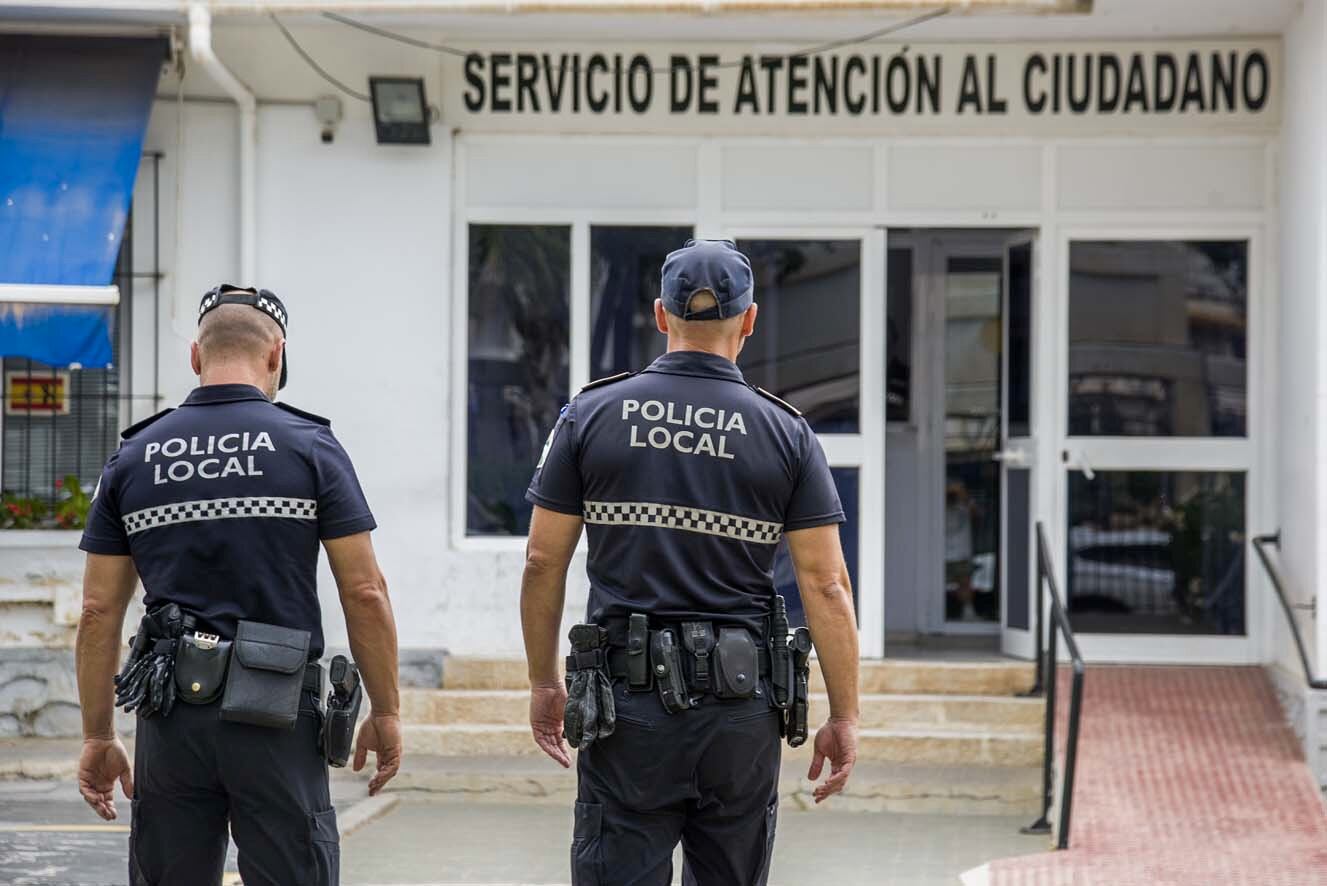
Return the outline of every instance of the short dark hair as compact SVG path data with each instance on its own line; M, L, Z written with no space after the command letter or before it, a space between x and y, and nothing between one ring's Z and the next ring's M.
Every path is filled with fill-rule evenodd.
M250 306L241 304L222 304L207 313L199 325L197 339L200 350L205 358L263 357L274 343L282 338L281 328L270 316Z

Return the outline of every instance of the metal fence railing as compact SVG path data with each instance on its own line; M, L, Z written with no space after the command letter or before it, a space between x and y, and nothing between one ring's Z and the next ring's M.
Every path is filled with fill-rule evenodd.
M1265 550L1268 545L1280 548L1280 531L1253 538L1252 543L1259 558L1272 583L1275 592L1285 614L1309 688L1316 690L1327 690L1327 679L1317 678L1314 673L1295 613L1296 609L1308 610L1311 614L1316 612L1316 598L1310 604L1292 604L1289 600L1279 571L1271 561Z
M1044 525L1038 521L1036 529L1037 575L1036 681L1031 694L1046 693L1043 754L1043 808L1038 820L1022 830L1026 833L1048 834L1052 832L1051 814L1055 798L1055 734L1057 725L1058 665L1058 637L1062 634L1072 670L1065 759L1058 818L1054 826L1057 849L1068 849L1080 729L1085 663L1078 646L1057 586ZM1050 623L1046 623L1047 608L1044 595L1047 591L1050 597Z

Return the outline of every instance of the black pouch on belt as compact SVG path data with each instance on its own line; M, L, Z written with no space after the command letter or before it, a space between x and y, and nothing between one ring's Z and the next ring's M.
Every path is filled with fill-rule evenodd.
M230 641L220 639L218 635L196 632L182 636L176 653L174 675L178 700L193 704L206 704L215 700L223 690L232 645Z
M642 613L633 613L628 617L627 652L628 686L631 690L646 691L652 687L652 679L649 664L649 638L648 617Z
M692 685L698 694L710 691L712 686L712 653L715 647L715 636L712 622L682 622L680 626L682 647L691 655L692 671Z
M743 699L753 696L759 682L759 660L755 642L750 631L739 627L724 627L719 630L719 636L715 649L715 661L713 691L716 696L723 699Z
M222 720L281 729L292 729L297 720L311 632L241 620L237 626L220 714Z

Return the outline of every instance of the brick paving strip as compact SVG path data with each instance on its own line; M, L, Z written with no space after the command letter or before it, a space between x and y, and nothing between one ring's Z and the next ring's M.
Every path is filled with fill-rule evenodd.
M1091 667L1087 675L1069 850L1000 860L968 874L965 883L1004 886L1327 886L1327 809L1263 669L1253 667ZM1066 675L1061 673L1061 698L1068 699Z

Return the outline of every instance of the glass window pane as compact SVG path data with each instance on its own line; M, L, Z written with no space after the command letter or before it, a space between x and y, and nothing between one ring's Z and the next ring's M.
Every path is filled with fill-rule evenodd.
M1007 254L1009 287L1008 304L1008 434L1012 437L1025 437L1031 434L1031 411L1032 293L1033 278L1032 263L1033 250L1030 242L1010 247Z
M888 249L887 270L887 422L906 422L910 421L911 371L912 367L913 249L896 247Z
M470 535L524 535L528 530L531 508L523 498L543 444L569 394L569 301L570 227L561 226L470 225L469 232L468 325L468 444L466 532Z
M858 598L858 560L859 468L831 468L847 521L839 525L841 542L852 587L854 606ZM780 541L773 567L773 573L776 592L784 595L787 602L790 624L797 626L806 624L804 609L800 597L792 562L785 539Z
M656 330L652 305L659 294L662 264L668 253L681 247L693 234L690 227L622 227L592 226L590 235L591 355L590 379L597 379L627 371L638 371L664 352L667 338Z
M1003 282L1003 260L996 257L954 257L947 259L945 283L945 480L943 508L945 532L943 574L946 621L988 622L999 620L999 555L1000 473L992 455L1000 448L1001 298Z
M1073 628L1079 632L1243 635L1245 631L1245 473L1234 472L1098 471L1091 482L1079 472L1069 473L1069 532L1067 603Z
M1070 246L1069 433L1073 435L1235 437L1246 435L1248 242L1242 241L1080 241Z
M738 361L748 381L770 391L799 408L817 433L859 433L860 365L860 240L745 240L737 245L751 260L755 278L755 298L760 307L755 333L747 342Z

